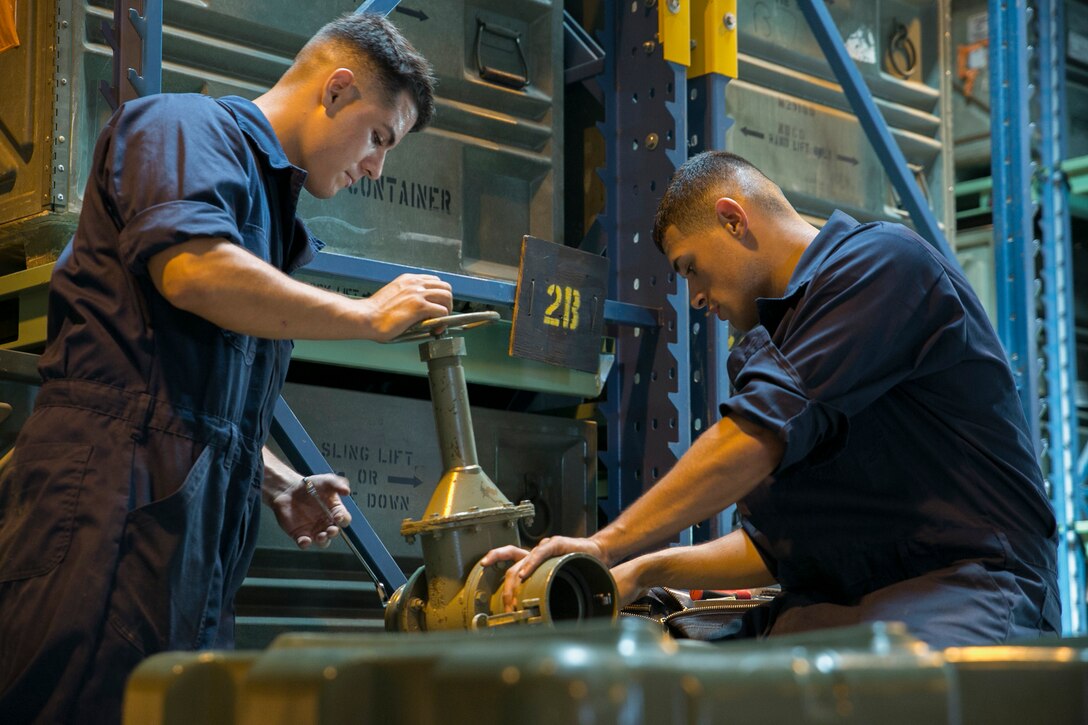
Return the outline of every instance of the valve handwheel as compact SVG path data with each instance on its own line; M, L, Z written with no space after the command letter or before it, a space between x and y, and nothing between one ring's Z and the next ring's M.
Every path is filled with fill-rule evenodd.
M450 333L464 331L495 322L501 318L497 311L481 311L477 312L455 314L424 320L410 327L388 342L393 343L398 343L439 337Z

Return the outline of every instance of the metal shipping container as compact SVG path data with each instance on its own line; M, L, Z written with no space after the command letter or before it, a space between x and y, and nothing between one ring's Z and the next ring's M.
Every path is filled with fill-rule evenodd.
M431 402L288 383L283 395L331 466L350 480L353 498L403 571L410 572L422 564L421 542L408 543L399 533L403 518L420 519L442 474ZM535 518L518 522L521 543L529 546L550 535L586 536L597 530L597 434L595 422L477 408L471 412L480 465L511 502L530 501L535 505ZM285 631L316 630L362 631L382 628L382 613L374 587L346 545L338 541L327 549L298 550L265 507L262 511L257 552L237 600L237 634L239 647L267 646L274 636Z
M439 79L436 121L430 130L410 138L389 157L382 181L363 180L331 201L321 202L305 195L299 211L331 250L433 268L514 278L523 233L562 242L562 111L552 100L562 61L562 6L542 0L477 0L465 3L420 0L399 6L389 17L434 65ZM0 246L12 257L0 274L20 269L25 246L28 265L51 262L74 230L97 133L112 112L98 86L112 77L111 52L101 28L113 20L113 4L105 0L62 0L52 3L15 0L22 45L0 54L0 118L12 133L0 136ZM359 6L344 0L317 0L312 2L227 0L197 3L166 0L164 10L162 91L255 97L274 84L303 43L324 23Z
M837 207L862 219L905 219L877 156L853 113L797 4L791 0L762 0L738 5L739 78L726 87L726 111L735 121L727 134L727 148L748 158L779 184L800 211L824 219ZM948 85L946 75L948 46L944 35L948 11L947 0L840 0L828 6L850 54L858 66L914 174L944 227L952 230L951 161L942 151L942 141L950 136L947 130Z
M420 519L443 472L431 401L411 399L289 383L283 395L329 464L351 482L352 495L394 557L414 567L421 561L420 543L408 544L399 532L403 518ZM537 509L532 523L518 522L523 543L532 544L551 534L585 536L596 531L596 423L587 421L477 408L471 412L480 465L511 502L530 500ZM291 549L295 548L268 514L259 539L262 547Z

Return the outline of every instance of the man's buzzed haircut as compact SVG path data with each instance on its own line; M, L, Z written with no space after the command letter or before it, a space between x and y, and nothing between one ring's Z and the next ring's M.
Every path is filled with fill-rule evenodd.
M725 151L707 151L690 158L674 174L657 210L653 232L653 240L659 250L664 251L665 230L674 225L685 234L711 223L713 201L724 196L733 197L772 213L790 213L792 208L779 187L756 167L741 156Z
M411 131L421 130L429 124L434 115L434 91L435 79L430 63L410 44L393 24L382 16L371 13L348 13L321 28L299 52L289 73L307 72L316 64L328 61L342 67L351 68L357 75L366 71L381 87L390 103L403 91L407 91L416 108L417 118Z

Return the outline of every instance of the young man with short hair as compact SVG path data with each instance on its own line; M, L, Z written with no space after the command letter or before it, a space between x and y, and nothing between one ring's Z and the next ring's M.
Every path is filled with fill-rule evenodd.
M309 477L332 520L295 472L263 448L290 358L292 338L388 340L417 321L447 314L452 304L450 285L431 275L403 275L366 299L350 299L289 278L321 248L295 214L301 188L327 198L364 176L378 179L386 155L410 132L425 127L434 111L431 68L388 21L374 15L349 15L324 26L274 87L255 100L164 94L132 101L119 108L99 137L77 232L58 261L50 288L48 346L39 363L44 383L0 483L0 722L118 722L126 677L141 659L159 651L227 647L233 643L233 601L254 552L261 497L298 546L325 545L349 519L339 497L350 493L347 481L333 474Z

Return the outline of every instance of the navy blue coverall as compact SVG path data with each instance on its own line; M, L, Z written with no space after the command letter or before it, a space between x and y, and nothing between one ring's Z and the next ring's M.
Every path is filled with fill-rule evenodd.
M722 413L738 415L776 433L786 445L778 470L739 503L743 526L785 592L773 608L768 633L773 635L881 620L904 621L915 635L936 647L1002 642L1061 630L1056 568L1056 526L1006 356L980 303L963 275L921 238L900 224L860 223L837 211L802 255L782 298L758 300L759 322L732 351L726 365L736 393L722 404Z
M244 577L255 545L263 467L261 453L293 344L239 335L170 305L155 288L146 269L150 257L193 238L222 238L287 272L309 261L319 246L294 214L305 173L290 165L268 121L256 106L241 98L213 99L198 95L159 95L122 105L99 137L77 232L56 265L50 288L48 346L39 364L44 383L0 483L0 723L118 722L125 678L143 657L164 650L230 646L233 641L233 598Z

